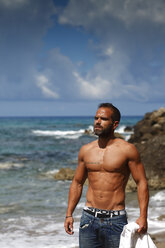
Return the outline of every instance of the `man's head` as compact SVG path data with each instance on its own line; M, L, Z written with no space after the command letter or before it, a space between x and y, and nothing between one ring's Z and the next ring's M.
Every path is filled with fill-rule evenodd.
M94 125L94 133L100 137L107 137L113 135L114 130L116 129L119 123L120 119L120 112L113 104L109 103L101 103L100 105L99 103L98 109L96 113Z
M119 109L115 107L112 103L101 103L100 105L99 103L98 109L101 108L108 108L112 110L113 114L112 113L112 118L113 122L116 121L120 122L121 115Z

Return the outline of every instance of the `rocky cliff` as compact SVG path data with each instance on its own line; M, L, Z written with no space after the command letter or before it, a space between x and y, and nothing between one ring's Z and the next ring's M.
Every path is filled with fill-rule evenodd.
M143 119L137 123L134 127L134 133L131 137L129 141L135 143L145 143L145 141L147 141L156 137L165 135L165 107L164 109L163 107L158 110L156 110L150 113L146 113Z
M158 110L154 111L150 113L146 113L143 119L137 123L134 127L134 133L131 137L129 141L129 142L134 143L137 148L138 149L141 156L141 159L144 165L150 188L159 189L165 188L165 108L161 108Z

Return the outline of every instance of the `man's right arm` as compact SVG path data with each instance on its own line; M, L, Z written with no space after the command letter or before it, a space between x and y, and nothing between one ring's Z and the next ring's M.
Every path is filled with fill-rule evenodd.
M79 155L78 165L73 179L72 183L70 187L69 193L68 206L65 220L64 227L65 225L65 230L68 234L72 235L73 233L73 223L74 221L72 215L74 210L80 199L82 193L83 185L87 177L87 173L84 162L84 148L83 146L80 150Z
M129 146L129 160L128 164L133 177L137 185L137 191L139 203L140 211L140 216L136 221L137 224L139 224L139 227L138 232L141 233L145 233L147 230L147 214L149 198L149 194L147 181L145 173L144 167L140 159L140 156L135 146L131 144Z

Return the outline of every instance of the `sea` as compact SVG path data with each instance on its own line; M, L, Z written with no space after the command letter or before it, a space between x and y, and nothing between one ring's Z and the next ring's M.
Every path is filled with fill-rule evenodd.
M92 131L94 117L86 117L1 117L0 120L0 248L78 248L78 232L80 219L82 210L85 204L87 186L84 185L82 196L74 213L74 236L69 236L64 229L64 221L66 212L68 197L68 193L71 181L58 181L54 179L54 176L60 169L69 167L75 169L77 165L78 152L81 146L90 142L97 138L85 130ZM165 213L165 190L150 192L149 214L148 219L149 228L148 232L151 234L165 232L165 222L159 217ZM137 196L136 192L126 194L126 207L129 222L136 221L139 215ZM120 133L128 140L132 132L124 132L126 126L134 126L143 116L124 116L117 130Z

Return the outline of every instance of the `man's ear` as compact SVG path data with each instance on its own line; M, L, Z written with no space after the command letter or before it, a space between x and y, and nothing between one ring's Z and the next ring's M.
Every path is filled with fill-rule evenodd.
M119 125L119 121L114 121L113 126L114 131L118 126Z

